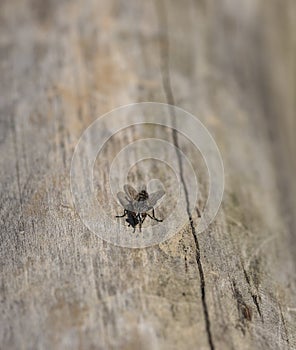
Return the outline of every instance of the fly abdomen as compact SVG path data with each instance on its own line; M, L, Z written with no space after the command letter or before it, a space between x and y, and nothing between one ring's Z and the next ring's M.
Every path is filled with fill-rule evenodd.
M139 222L135 213L129 212L128 213L128 219L127 217L126 222L134 228L136 227L136 226Z

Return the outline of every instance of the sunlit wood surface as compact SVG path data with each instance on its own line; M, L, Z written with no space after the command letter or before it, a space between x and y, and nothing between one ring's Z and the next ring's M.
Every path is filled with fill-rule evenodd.
M2 0L0 15L0 108L1 244L0 349L296 349L296 301L295 258L296 254L295 117L295 57L296 9L294 0L232 0L138 1L134 0L74 1ZM198 225L198 215L170 240L147 249L124 249L107 243L85 228L74 208L70 191L70 166L74 148L85 128L100 115L118 106L138 101L155 101L178 105L197 116L210 130L220 148L225 168L225 192L222 205L214 223L202 234L195 236L194 230ZM138 138L136 131L130 130L128 141ZM163 131L164 137L172 142L173 136Z

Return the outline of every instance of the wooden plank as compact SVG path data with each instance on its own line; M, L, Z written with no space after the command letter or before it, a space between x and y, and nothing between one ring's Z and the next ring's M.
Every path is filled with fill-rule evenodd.
M264 2L259 0L247 1L159 1L142 3L132 0L58 2L52 1L2 1L0 42L1 46L1 123L0 132L1 206L1 297L0 342L2 349L140 349L296 349L295 260L295 209L296 187L292 178L296 170L294 133L295 127L295 4L290 0ZM200 220L195 210L185 226L170 239L157 245L141 249L122 248L103 241L83 225L74 206L70 188L70 167L74 149L83 131L99 116L120 105L142 101L154 101L175 104L194 114L209 128L220 149L225 167L225 190L223 203L216 219L204 233L196 234ZM183 151L201 175L199 207L203 208L208 188L205 169L195 148L182 135L157 126L146 130L135 127L115 135L96 163L95 171L99 197L115 215L116 209L101 181L115 156L125 145L146 135L166 140ZM189 173L183 169L182 194L192 191ZM156 169L155 175L163 179L169 188L174 187L172 178ZM166 209L159 208L159 215L165 214ZM137 160L132 154L127 161Z

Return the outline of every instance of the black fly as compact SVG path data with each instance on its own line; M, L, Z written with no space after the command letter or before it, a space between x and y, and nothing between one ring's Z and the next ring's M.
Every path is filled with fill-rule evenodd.
M162 198L165 193L163 190L156 191L149 195L144 185L143 189L138 193L131 185L126 184L124 187L125 194L124 192L118 192L117 196L121 205L125 208L123 214L115 217L119 218L127 216L126 222L133 227L135 233L136 226L139 225L139 229L141 233L141 227L147 215L152 219L158 222L164 221L155 217L154 207L159 199ZM152 210L152 216L147 212Z

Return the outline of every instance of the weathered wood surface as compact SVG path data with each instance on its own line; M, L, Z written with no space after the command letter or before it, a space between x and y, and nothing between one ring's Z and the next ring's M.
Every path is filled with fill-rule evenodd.
M294 181L295 169L295 2L286 0L218 1L169 1L139 2L134 0L91 1L47 1L6 0L1 2L0 38L1 52L1 124L0 128L1 218L1 284L0 349L296 349L295 210L296 187ZM85 228L73 207L69 184L70 165L75 145L84 129L100 115L120 105L140 101L159 101L178 105L198 116L212 132L222 153L226 177L224 201L215 222L195 240L194 229L198 224L197 217L169 241L146 249L125 249L106 243ZM138 136L132 130L128 136L130 141ZM163 134L172 141L172 135ZM191 155L190 147L185 151Z

